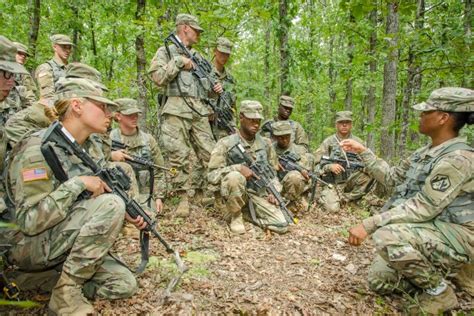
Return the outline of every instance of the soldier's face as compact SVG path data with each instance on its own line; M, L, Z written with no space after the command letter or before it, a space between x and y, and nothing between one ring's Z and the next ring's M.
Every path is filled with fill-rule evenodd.
M289 134L287 135L275 135L273 136L276 142L278 147L283 149L287 149L289 147L291 139L291 135Z
M82 104L83 110L80 116L85 126L86 126L94 133L106 133L107 129L111 122L112 113L108 107L107 104L99 102L95 100L86 99Z
M66 61L68 60L70 55L72 51L72 47L71 45L67 45L55 44L53 47L56 55L61 59L61 60Z
M293 108L281 105L280 105L278 110L278 114L279 118L284 119L282 120L287 120L290 116L292 112Z
M419 126L418 128L420 133L429 136L433 134L433 132L439 130L440 126L444 124L449 118L449 114L441 111L426 111L420 112L419 121Z
M128 129L133 129L137 128L139 115L140 114L136 113L128 115L121 114L119 113L117 117L118 120L120 125Z
M240 119L241 127L246 134L250 135L255 136L259 129L261 121L261 119L254 119L248 118L241 114Z
M14 78L14 74L10 72L4 70L0 70L0 101L3 101L8 95L10 91L14 86L15 85Z
M200 31L196 30L191 27L187 25L185 27L184 33L186 37L188 45L192 46L194 44L198 43L200 39Z
M220 65L225 65L230 57L230 54L225 53L221 52L216 49L215 50L215 56L216 62Z
M21 52L17 52L16 57L16 62L21 64L24 65L26 63L27 55Z
M339 134L344 135L345 135L349 134L352 128L352 121L340 121L336 123L336 128Z

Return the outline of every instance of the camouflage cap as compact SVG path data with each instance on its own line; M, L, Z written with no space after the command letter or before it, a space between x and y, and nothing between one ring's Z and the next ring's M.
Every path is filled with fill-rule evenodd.
M336 113L336 122L347 121L351 121L352 123L352 112L350 111L340 111Z
M68 78L79 78L88 79L92 81L96 82L98 87L105 91L108 91L108 88L102 84L102 77L100 72L96 69L86 64L81 63L77 62L73 62L66 66L66 70L65 77Z
M474 112L474 90L465 88L453 87L444 87L446 88L435 89L430 95L427 101L414 105L413 109L420 111L427 111L438 110L450 112Z
M228 39L224 37L219 37L217 40L217 42L216 49L220 52L228 54L231 54L233 46L232 42Z
M16 57L17 49L15 45L10 40L5 37L0 35L0 69L9 72L13 73L17 73L28 74L28 73L24 66L16 62Z
M66 45L70 45L74 46L73 42L72 41L69 36L62 34L55 34L50 37L50 39L53 44Z
M114 100L114 102L119 105L118 106L117 112L119 112L124 115L131 115L137 113L142 113L142 110L139 108L138 103L136 100L129 98L121 98Z
M13 42L13 43L17 49L17 53L22 53L28 56L32 56L31 55L28 51L27 47L23 44L18 42Z
M194 16L189 14L178 14L176 18L176 26L181 25L187 25L200 32L202 32L205 30L204 29L200 27L197 17Z
M260 102L252 100L244 100L242 101L241 102L240 109L240 113L244 115L246 117L252 119L263 119L263 115L262 114L263 108Z
M285 121L277 121L273 123L272 124L272 134L276 136L289 135L292 133L292 129L291 125L289 121L283 120Z
M64 78L59 79L56 84L56 96L57 94L56 102L62 99L79 98L86 98L94 100L112 106L111 111L115 110L118 105L114 102L104 96L104 91L97 86L96 82L92 81L88 79L80 78Z
M284 95L282 95L279 100L279 104L282 106L293 108L294 106L295 101L294 100L292 97Z

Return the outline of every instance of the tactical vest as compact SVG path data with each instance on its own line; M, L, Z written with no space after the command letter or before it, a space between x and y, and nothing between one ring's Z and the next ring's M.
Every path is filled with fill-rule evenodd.
M178 72L177 76L168 84L165 91L165 95L169 97L191 97L201 99L205 99L208 97L208 93L211 89L211 84L207 78L199 79L190 71L185 71L183 70ZM179 51L175 45L171 45L167 47L167 53L170 60L177 56L183 56L183 54Z
M268 158L266 150L266 144L263 138L257 133L255 140L257 147L255 152L255 156L249 153L258 165L262 168L269 179L273 179L276 175L275 172L268 162ZM233 134L230 136L230 147L231 149L227 155L227 165L238 164L245 164L245 162L238 153L235 148L241 141L239 134ZM265 192L265 188L259 190L251 181L247 181L247 187L252 190L256 192L261 193Z
M55 87L56 87L56 83L60 78L65 77L66 73L65 69L58 64L58 63L53 60L46 61L48 62L46 63L51 67L53 75L53 82Z
M426 182L427 177L431 174L433 167L446 155L457 150L465 150L473 152L473 148L464 143L453 143L441 151L439 155L435 157L431 157L423 160L418 153L413 154L410 163L410 167L406 173L406 178L404 182L395 188L395 192L392 198L382 207L382 213L390 208L398 206L414 196L421 191ZM442 212L437 219L447 222L458 224L469 222L474 220L474 192L459 194Z

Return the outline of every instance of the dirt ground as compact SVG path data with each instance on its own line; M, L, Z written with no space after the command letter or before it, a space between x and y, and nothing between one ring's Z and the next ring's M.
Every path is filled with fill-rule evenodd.
M146 271L138 277L139 287L138 293L130 299L114 301L97 300L93 303L101 315L122 315L139 314L143 315L210 314L272 315L280 314L303 315L344 315L399 314L404 301L399 297L380 297L369 291L366 280L367 270L374 255L374 247L370 240L357 249L347 244L347 228L369 214L358 206L348 206L339 214L328 214L315 207L310 213L300 214L300 220L286 235L268 234L246 222L247 233L242 236L233 236L227 229L223 218L212 209L193 208L191 216L187 220L174 219L171 210L166 210L159 220L159 228L163 236L175 247L181 251L183 258L190 269L183 277L180 284L170 296L164 299L164 289L171 277L177 273L171 256L166 254L158 240L151 239L152 257ZM139 260L139 241L121 238L116 247L116 252L127 262L136 267ZM43 307L29 310L27 314L47 314L48 295L29 294L29 298L38 301ZM467 293L457 292L462 307L456 312L473 313L472 299Z

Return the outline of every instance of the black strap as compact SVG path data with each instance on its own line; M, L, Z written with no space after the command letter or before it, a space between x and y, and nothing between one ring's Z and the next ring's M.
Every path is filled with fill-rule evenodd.
M141 257L141 261L139 265L135 271L135 273L139 274L143 273L148 263L149 259L149 233L141 229L140 234L140 243Z

